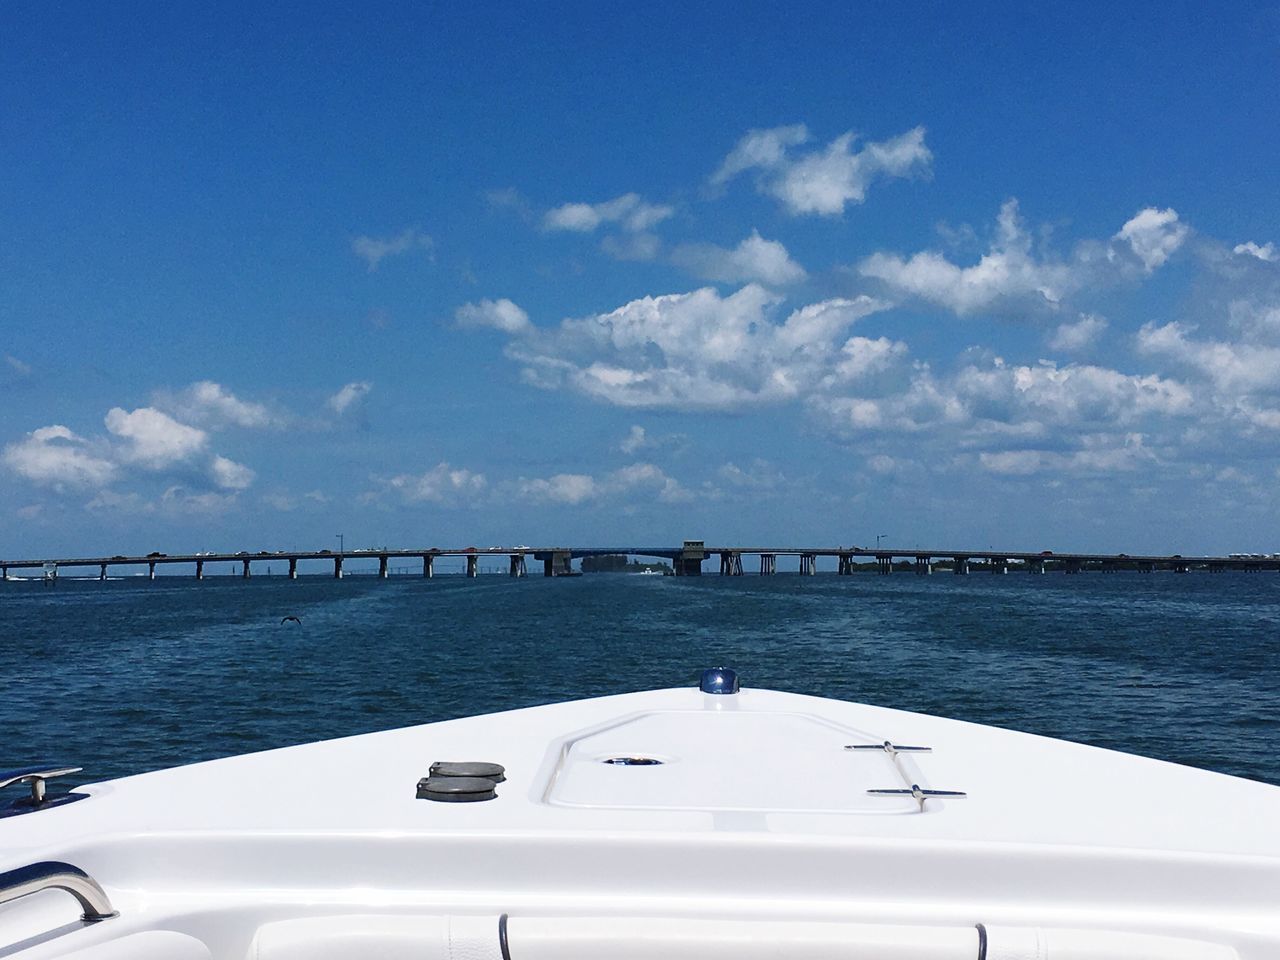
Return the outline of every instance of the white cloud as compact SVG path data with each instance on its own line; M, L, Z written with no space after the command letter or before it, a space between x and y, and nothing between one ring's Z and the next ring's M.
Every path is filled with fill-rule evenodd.
M1097 315L1082 314L1076 322L1065 322L1059 325L1049 341L1049 345L1052 349L1068 352L1077 352L1085 349L1093 344L1107 328L1107 320Z
M547 212L544 217L544 228L550 231L568 231L590 233L605 224L617 224L623 229L630 232L646 231L672 216L675 212L673 207L649 203L636 193L627 193L612 200L594 204L584 203L568 203Z
M793 311L782 324L770 319L779 298L758 286L752 284L725 298L711 288L632 301L609 313L562 321L559 327L511 341L507 352L523 364L526 381L547 389L569 388L616 405L630 407L724 410L755 402L783 402L813 389L815 383L862 376L891 362L903 352L888 340L845 339L845 331L854 321L885 308L886 304L868 297L828 300Z
M409 502L428 502L440 505L461 505L472 501L486 491L488 485L485 475L461 468L455 468L445 461L419 475L405 474L394 476L385 482L385 486Z
M1261 245L1252 241L1248 241L1237 245L1233 249L1233 253L1237 255L1248 255L1267 262L1274 262L1280 259L1280 255L1271 241Z
M32 430L25 439L6 445L0 457L0 462L17 474L38 484L56 487L91 488L103 487L114 480L118 472L116 464L102 455L93 451L87 442L61 424Z
M647 438L645 429L641 426L637 425L633 425L630 429L628 435L619 445L619 449L626 454L632 454L652 444Z
M1179 221L1177 213L1172 209L1145 208L1124 224L1115 237L1127 242L1136 256L1141 260L1146 271L1150 272L1161 266L1182 244L1190 233L1189 228Z
M949 377L938 377L926 368L916 372L907 388L878 397L839 395L813 397L810 404L838 435L847 438L876 434L889 438L928 437L945 449L959 450L994 446L1000 450L1039 448L1052 438L1060 444L1089 433L1105 436L1118 432L1133 434L1141 425L1190 416L1194 411L1193 392L1183 384L1151 374L1128 374L1102 367L1078 365L1060 367L1050 363L1010 366L998 360L986 365L968 364Z
M1166 357L1207 377L1220 392L1230 397L1280 391L1280 348L1242 341L1198 340L1188 336L1194 330L1175 321L1161 326L1149 323L1143 326L1137 336L1138 348L1145 353Z
M998 219L997 233L991 249L974 265L963 268L952 263L939 253L927 250L906 259L894 254L876 253L861 262L857 268L863 276L879 279L895 289L940 305L962 315L989 308L1002 301L1056 305L1077 283L1071 266L1066 263L1037 258L1033 253L1031 237L1020 220L1016 199L1003 203Z
M402 254L416 248L430 249L434 242L431 237L413 228L408 228L395 235L382 238L361 235L352 240L352 250L357 256L366 261L369 272L375 272L381 261L387 257Z
M1190 231L1172 210L1144 209L1129 220L1109 242L1083 241L1065 259L1035 248L1032 236L1021 220L1016 199L1002 204L992 245L975 265L959 266L937 251L923 251L906 258L898 254L878 252L859 262L857 269L862 276L880 280L896 290L937 304L961 316L981 311L1060 307L1065 299L1084 288L1116 283L1125 278L1153 272L1183 243Z
M230 490L243 490L252 485L256 475L252 469L219 455L214 457L210 469L213 480L218 487Z
M755 281L780 286L804 280L807 272L792 259L783 243L763 239L755 230L732 250L710 244L689 244L676 247L671 254L673 263L705 279L724 282L744 282Z
M1056 450L1040 449L982 452L978 456L978 464L984 471L1005 476L1027 476L1047 472L1059 475L1107 475L1119 472L1128 472L1159 462L1156 454L1146 446L1144 437L1140 434L1129 434L1121 436L1085 436L1081 449L1065 452Z
M522 479L516 482L519 494L526 499L542 502L554 502L575 505L593 498L597 495L597 486L594 478L588 475L561 473L548 478Z
M640 462L630 465L597 478L586 474L561 473L548 478L519 478L515 483L515 491L519 497L535 502L575 505L625 495L631 503L639 492L648 491L661 502L685 502L691 495L674 479L653 464Z
M6 354L4 358L6 364L21 377L27 377L31 375L32 371L32 367L18 358L12 355Z
M108 412L104 421L108 431L127 442L118 454L124 461L138 464L148 469L157 470L188 461L206 449L207 435L203 430L180 423L161 411L148 407L139 408L129 413L117 406Z
M341 415L369 394L372 388L372 383L365 381L355 381L346 384L336 393L328 399L327 406L337 414Z
M616 236L610 235L603 238L600 245L603 251L617 261L648 262L657 258L662 246L660 238L654 234L645 232Z
M160 392L156 398L158 403L182 420L214 427L233 426L256 428L275 425L277 421L264 405L242 400L216 382L206 380L193 383L176 395Z
M786 163L786 152L789 148L807 142L810 136L807 127L803 124L765 129L755 129L748 131L725 159L710 181L716 185L724 184L741 173L754 169L772 170L782 166Z
M881 178L899 178L928 171L933 156L924 143L925 130L920 126L887 141L867 143L860 151L854 151L855 135L851 132L838 137L824 148L796 157L790 156L788 150L808 140L807 128L799 125L749 132L730 153L712 179L714 185L723 184L739 174L754 170L759 171L758 190L779 199L792 214L839 215L849 203L862 203L870 184Z
M779 469L767 460L756 457L745 469L730 461L724 464L717 470L717 477L721 483L735 488L761 492L783 488L786 479Z
M630 429L627 436L619 443L618 448L621 452L631 455L643 450L672 449L680 449L687 445L688 437L681 433L657 435L649 433L643 426L633 425Z
M513 335L523 333L533 328L526 312L509 299L502 298L495 301L486 299L477 302L464 304L455 311L455 320L461 328L492 328Z
M180 485L172 485L163 491L159 498L151 499L135 491L121 492L109 489L100 490L84 507L89 511L127 515L183 517L195 514L210 515L225 512L237 503L237 493L220 493L208 491L194 492Z

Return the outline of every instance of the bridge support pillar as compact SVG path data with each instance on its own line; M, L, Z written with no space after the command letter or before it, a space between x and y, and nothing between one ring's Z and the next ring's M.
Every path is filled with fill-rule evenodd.
M298 562L296 557L289 557L289 567L288 574L290 580L297 580L297 564Z
M388 556L384 554L379 556L379 567L378 576L382 579L386 579L389 574L389 560Z
M246 559L242 561L243 566L242 575L242 579L249 579L251 575L250 570L250 560Z
M542 555L544 567L544 576L550 577L568 575L572 573L572 553L567 550L556 550ZM676 574L680 574L677 558Z
M1078 559L1069 558L1064 563L1064 572L1069 575L1082 573L1083 568L1083 562Z
M1042 574L1046 573L1043 559L1032 559L1027 562L1027 569L1029 574Z
M195 576L198 581L204 579L204 560L196 560ZM104 567L102 577L104 580L106 576L105 564Z
M888 575L893 572L892 556L884 554L878 554L876 558L877 560L877 570L880 575Z
M433 566L434 557L431 555L424 555L422 558L422 576L425 578L432 578L434 573Z
M776 554L760 554L760 575L764 576L776 574Z
M800 567L799 571L802 576L812 576L816 574L816 555L808 553L800 554Z
M968 575L970 566L968 557L957 557L952 557L952 566L953 574L958 575Z
M720 574L723 576L743 576L743 570L741 558L741 554L735 551L724 551L720 553Z
M1003 575L1008 573L1008 562L1007 558L993 558L989 561L992 574L999 574Z
M343 559L341 554L339 554L334 556L334 579L343 579Z
M915 559L915 573L918 575L931 575L933 571L930 557L926 556L917 556Z
M466 576L469 578L476 578L478 575L478 556L474 554L469 554L466 558Z
M846 553L840 553L838 559L838 575L852 575L854 572L854 558L852 554Z
M102 563L100 566L99 581L107 581L107 570L108 568L106 563Z
M510 556L510 576L518 578L527 576L527 571L525 558L523 554L514 554Z
M154 580L156 576L156 563L152 561L148 563L148 576L150 580Z

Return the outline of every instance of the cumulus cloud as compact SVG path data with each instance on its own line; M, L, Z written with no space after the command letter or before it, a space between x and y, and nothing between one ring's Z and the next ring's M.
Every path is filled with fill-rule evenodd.
M222 456L218 455L213 458L210 468L211 476L218 487L229 490L243 490L252 485L256 475L251 468Z
M1179 221L1177 213L1172 209L1145 208L1124 224L1116 235L1117 239L1127 242L1133 252L1141 261L1146 271L1150 272L1163 265L1172 254L1183 244L1190 232L1188 227Z
M38 484L52 487L91 488L103 487L115 479L118 472L117 465L101 453L94 451L89 443L63 425L53 425L32 431L23 439L5 446L0 458L6 467L22 477Z
M109 432L125 442L118 452L123 460L154 470L158 470L189 461L206 449L208 436L203 430L183 424L155 408L145 407L128 412L118 406L108 412L104 421Z
M455 312L455 320L461 328L491 328L510 334L521 334L533 328L526 312L509 299L502 298L495 301L486 299L477 302L465 304Z
M750 130L731 151L711 179L713 185L722 185L742 173L753 169L772 170L782 167L787 161L786 153L789 148L805 143L810 139L809 131L804 124Z
M1018 202L1012 198L1002 205L991 247L974 265L960 266L937 251L923 251L908 257L879 251L860 262L857 269L862 276L880 280L896 291L939 305L961 316L981 311L1020 310L1036 307L1057 309L1066 298L1085 287L1113 284L1128 276L1153 273L1183 242L1190 231L1172 210L1145 209L1126 222L1109 243L1083 241L1065 258L1038 249L1019 214Z
M633 454L639 450L651 444L644 427L634 424L630 429L628 434L619 445L619 449L626 454Z
M1271 241L1261 245L1252 241L1249 241L1235 245L1232 252L1237 255L1248 255L1267 262L1274 262L1280 259L1280 255Z
M1003 301L1017 304L1031 302L1056 305L1077 283L1072 267L1067 263L1036 257L1031 238L1020 219L1017 200L1009 200L1002 205L998 219L996 236L989 251L975 265L962 267L952 263L939 253L931 251L920 252L906 259L896 254L876 253L861 262L857 268L863 276L878 279L897 290L937 304L962 315L989 308Z
M586 474L561 473L547 478L521 478L515 482L516 494L523 498L534 502L576 505L626 494L630 500L638 493L647 491L660 502L684 502L692 496L677 481L653 464L640 462L598 477Z
M998 451L984 451L978 454L977 465L989 473L1007 476L1027 476L1048 472L1058 475L1105 475L1132 471L1158 462L1158 457L1146 444L1142 434L1128 434L1117 437L1104 435L1084 437L1080 449L1068 451L1045 449L1033 449Z
M278 421L263 404L242 400L216 382L205 380L193 383L177 394L171 394L161 391L156 396L156 402L178 418L187 422L201 424L215 429L228 426L258 428L276 425Z
M806 271L792 259L783 243L763 239L755 230L732 250L710 244L687 244L676 247L671 254L673 263L704 279L725 282L743 282L758 281L766 284L780 286L806 279Z
M597 486L594 478L588 475L561 473L548 478L521 479L517 482L519 494L527 499L543 502L551 502L575 505L597 496Z
M135 491L121 492L109 489L100 490L85 506L89 511L129 515L181 517L192 515L211 515L224 512L237 503L237 494L208 491L193 491L181 485L171 485L157 498L153 499L143 496Z
M724 464L717 470L717 478L721 484L740 489L761 492L780 489L785 485L786 479L780 470L770 462L762 458L755 458L745 468L731 461Z
M399 233L388 237L373 237L365 235L358 236L352 240L352 249L355 254L366 262L369 273L376 271L382 260L388 257L403 254L414 249L432 249L434 242L431 237L414 228L407 228Z
M1106 319L1096 315L1082 314L1075 322L1064 322L1057 327L1049 341L1049 346L1053 349L1071 353L1083 350L1094 344L1108 326Z
M612 235L602 238L601 248L606 254L619 261L644 262L655 260L661 251L662 243L659 237L652 233L642 232L617 236Z
M403 474L394 476L385 481L385 487L400 496L404 501L417 503L424 502L445 506L458 506L470 503L486 491L488 484L485 475L463 468L458 468L442 461L434 467L420 474Z
M679 433L673 434L655 435L650 433L643 427L639 425L632 425L626 437L618 444L618 449L625 454L632 455L642 450L650 450L678 448L684 447L688 441L688 436Z
M863 203L870 184L880 179L900 178L928 171L933 156L924 143L925 128L918 127L886 141L869 143L855 151L856 136L851 132L838 137L825 147L795 156L791 149L808 141L808 130L802 125L749 131L730 153L712 178L712 185L721 185L741 174L753 171L757 173L757 187L762 193L776 197L791 214L837 215L843 213L847 205Z
M1140 437L1144 428L1170 424L1194 413L1193 393L1185 384L1151 374L1132 374L1090 365L1008 365L997 359L989 364L967 363L950 376L938 376L926 368L916 372L907 388L879 397L855 396L815 396L810 402L814 410L838 436L848 439L878 436L887 439L912 438L913 451L928 441L944 451L986 450L996 456L977 461L986 469L1002 473L1035 472L1050 462L1101 471L1108 459L1097 453L1076 460L1048 458L1040 454L1055 446L1067 454L1073 445L1083 450L1088 442L1101 449L1117 437Z
M63 492L88 489L97 491L95 507L119 509L152 501L136 491L121 492L109 489L112 484L158 475L186 482L203 475L213 487L233 491L244 489L254 481L253 469L209 451L208 434L203 430L181 422L152 406L129 411L115 406L104 417L107 434L86 439L60 424L36 429L21 440L7 445L0 454L0 464L22 477ZM189 506L197 503L204 493L184 488L175 503Z
M780 299L754 283L725 298L711 288L632 301L608 313L563 321L559 327L512 340L507 352L522 364L526 382L548 389L567 388L622 407L722 410L758 402L779 402L795 398L821 382L837 382L876 373L904 352L888 339L847 338L846 329L860 319L887 306L871 297L826 300L791 312L781 324L772 318Z
M328 399L327 406L336 414L341 415L351 408L368 395L372 388L372 383L365 381L354 381L348 383Z
M1137 345L1144 353L1165 357L1206 377L1218 391L1232 397L1280 391L1280 348L1259 343L1192 338L1193 329L1177 322L1161 325L1146 323L1137 334Z
M616 224L628 232L639 232L648 230L672 216L675 212L673 207L649 203L636 193L628 193L611 200L594 204L578 202L566 204L548 211L543 220L544 228L549 231L567 231L589 233L606 224Z

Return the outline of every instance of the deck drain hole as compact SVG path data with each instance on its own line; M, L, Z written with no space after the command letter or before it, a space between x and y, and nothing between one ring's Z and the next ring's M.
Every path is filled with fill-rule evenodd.
M612 765L637 766L662 765L663 761L652 757L636 756L620 756L605 759L601 762Z

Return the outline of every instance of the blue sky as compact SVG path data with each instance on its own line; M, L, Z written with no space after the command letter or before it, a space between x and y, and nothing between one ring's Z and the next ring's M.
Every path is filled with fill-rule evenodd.
M1276 487L1280 480L1280 8L1273 4L952 5L899 3L636 5L80 5L6 3L0 17L0 555L332 546L339 531L349 547L678 540L866 544L882 533L903 546L1199 551L1280 550Z

